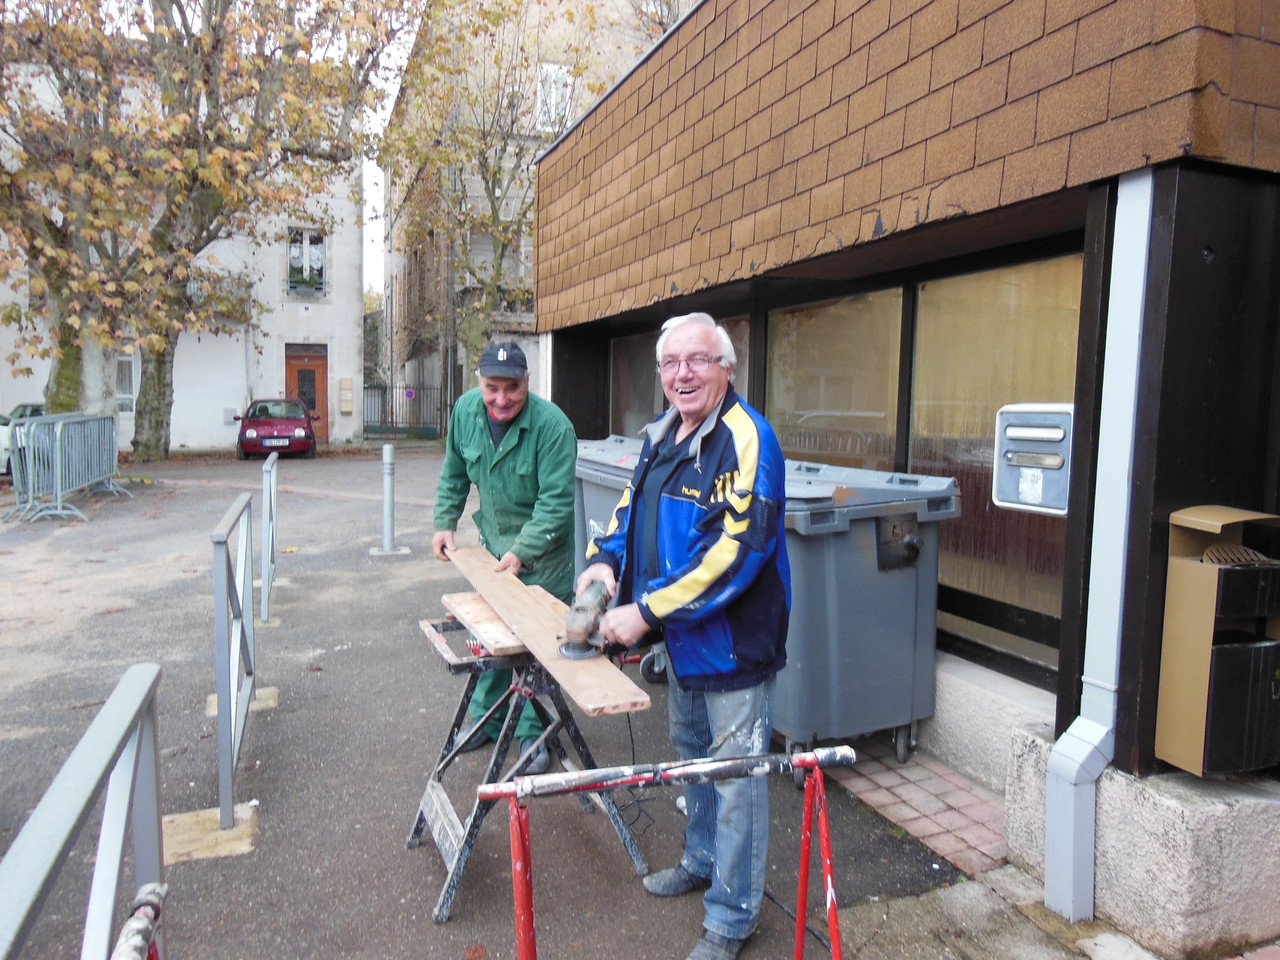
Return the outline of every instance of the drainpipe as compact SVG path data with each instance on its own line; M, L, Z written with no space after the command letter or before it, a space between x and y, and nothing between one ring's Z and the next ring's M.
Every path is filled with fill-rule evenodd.
M1148 168L1121 176L1118 186L1105 345L1096 484L1080 713L1056 743L1048 760L1045 819L1045 905L1074 923L1094 916L1096 782L1113 758L1120 645L1129 522L1142 317L1152 216L1153 172Z

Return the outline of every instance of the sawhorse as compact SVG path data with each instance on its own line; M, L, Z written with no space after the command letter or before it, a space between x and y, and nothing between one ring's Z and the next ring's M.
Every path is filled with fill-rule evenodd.
M452 674L464 674L468 677L439 757L429 775L406 845L411 849L419 846L424 829L428 829L446 865L447 876L432 915L435 923L445 922L484 818L497 800L477 798L464 824L444 790L443 777L470 736L508 706L501 731L493 747L481 784L498 783L522 775L533 757L537 744L519 754L509 769L504 769L524 702L529 701L546 728L538 739L568 770L595 769L597 765L558 684L546 672L536 658L528 652L497 656L485 655L457 656L449 646L445 634L467 630L458 620L422 621L422 629ZM639 876L647 875L648 867L609 790L579 795L584 810L589 811L593 803L607 814ZM481 673L497 669L512 669L513 683L489 712L472 724L467 709ZM560 737L566 736L581 763L581 768L571 761Z

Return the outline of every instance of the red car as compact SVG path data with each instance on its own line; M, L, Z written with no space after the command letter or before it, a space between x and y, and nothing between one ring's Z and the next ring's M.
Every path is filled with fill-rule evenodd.
M237 458L246 459L250 454L266 456L273 452L299 454L310 459L316 455L316 440L313 421L319 419L319 415L310 412L300 400L282 399L251 400L244 415L234 417L241 424L237 444Z

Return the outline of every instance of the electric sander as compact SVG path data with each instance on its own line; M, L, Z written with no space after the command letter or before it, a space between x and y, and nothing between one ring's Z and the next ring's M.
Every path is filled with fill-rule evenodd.
M609 595L604 583L595 580L575 599L566 618L565 631L566 640L559 647L560 655L570 659L588 659L600 655L605 643L599 632L600 621L609 603Z

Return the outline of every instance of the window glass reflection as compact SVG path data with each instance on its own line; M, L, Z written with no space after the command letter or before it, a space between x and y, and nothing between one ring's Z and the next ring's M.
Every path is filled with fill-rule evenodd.
M1021 402L1072 402L1074 391L1082 262L1079 254L918 284L909 468L914 473L956 477L961 487L963 516L940 525L939 583L1052 616L1060 616L1066 519L998 508L991 503L992 463L995 412L1005 404ZM996 644L1033 659L1055 662L1057 653L943 615L939 626L979 641Z
M768 322L769 352L766 413L780 438L786 458L879 470L892 470L897 422L898 369L902 303L901 289L892 288L810 305L771 311Z

